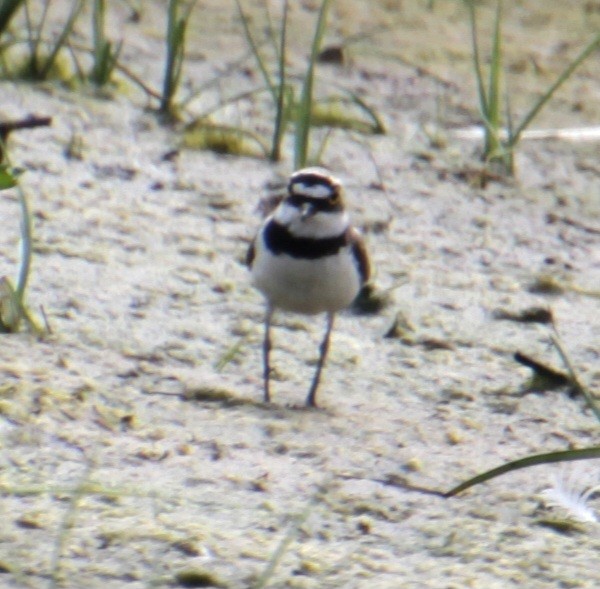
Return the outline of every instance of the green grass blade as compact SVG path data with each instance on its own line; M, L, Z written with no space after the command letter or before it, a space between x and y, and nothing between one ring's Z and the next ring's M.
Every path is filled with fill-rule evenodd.
M500 466L480 474L458 485L450 490L445 492L443 496L447 498L452 497L472 487L502 475L513 471L538 465L569 461L586 460L600 458L600 446L582 449L552 452L534 455L506 463Z
M117 66L118 61L123 45L123 41L119 41L119 42L114 50L112 49L112 45L109 41L106 45L105 55L103 57L100 74L100 85L107 84L110 80L113 72Z
M554 327L555 331L552 337L552 342L559 354L569 374L570 379L574 386L574 389L584 397L589 407L595 415L596 419L600 422L600 409L597 405L593 396L581 383L568 354L561 341L555 326Z
M546 103L547 103L556 91L572 74L581 64L585 60L600 46L600 32L596 36L568 66L558 77L555 81L535 104L532 108L525 116L516 129L511 139L511 145L516 145L518 142L522 133L526 129Z
M29 66L30 77L34 78L37 76L38 68L38 51L41 40L41 35L48 10L49 2L45 2L41 18L37 30L34 30L34 26L30 11L29 2L25 0L24 5L24 10L27 33L27 44L29 48Z
M169 0L168 9L166 43L167 47L167 51L163 81L163 88L160 102L159 111L166 115L172 113L173 100L178 88L182 72L185 53L185 37L191 13L196 3L196 0L189 2L185 10L180 13L181 0Z
M13 333L18 331L22 316L21 310L21 306L15 291L9 279L4 276L0 278L0 333Z
M287 87L285 61L286 57L286 38L288 7L288 0L284 0L284 5L281 25L279 54L279 67L278 69L279 83L277 90L276 115L272 146L270 157L271 161L278 161L280 158L280 153L281 143L287 122L289 109L288 104L292 103L285 100L290 98Z
M314 72L326 26L328 9L331 3L330 0L323 0L320 9L312 45L311 53L307 70L304 80L298 110L296 123L295 146L295 156L294 163L296 169L306 166L308 149L311 120L311 114L313 98Z
M181 41L182 43L180 22L178 19L178 12L179 0L169 0L167 22L167 33L166 37L167 51L161 101L159 109L161 113L166 113L170 112L173 98L176 86L178 54L181 50Z
M214 365L214 369L219 373L230 363L237 357L239 356L246 341L246 337L241 337L223 353L220 358L218 358Z
M11 171L9 167L3 164L0 164L0 190L8 189L13 187L18 183L14 175ZM4 151L4 146L2 142L0 142L0 151Z
M476 17L475 0L464 0L468 7L471 33L471 39L473 55L473 65L476 81L482 121L484 125L484 148L483 155L485 160L501 160L506 163L507 153L501 137L501 98L502 60L502 36L501 32L503 0L497 0L487 89L485 86L479 48Z
M73 2L69 16L65 24L48 57L44 59L44 64L39 73L40 79L45 79L52 68L60 51L63 47L72 31L77 18L84 5L84 0L78 0Z
M65 512L61 521L52 552L50 573L50 577L48 585L48 589L54 589L61 584L60 574L61 560L64 554L69 538L70 533L75 523L79 510L80 504L85 495L85 489L88 484L92 466L88 464L79 484L73 492L70 498Z
M32 224L30 211L24 191L18 186L19 202L21 210L21 238L22 246L21 259L16 290L16 295L21 306L24 306L24 298L30 273L32 254Z
M93 27L93 38L95 66L95 69L101 61L101 54L105 52L106 42L104 33L105 23L105 0L94 0L92 21Z
M476 78L479 102L480 102L480 109L486 119L488 118L488 102L487 95L484 84L480 58L476 19L475 6L474 0L465 0L469 11L469 15L473 58L473 65Z
M264 10L266 20L267 24L266 28L267 32L267 36L270 41L275 53L278 60L280 59L279 48L277 41L278 37L276 33L275 29L271 15L268 2L261 3ZM287 0L284 0L285 3L284 8L284 12L288 11L287 10ZM286 19L288 15L283 15L282 20Z
M91 72L88 77L92 82L98 86L102 86L108 83L116 66L118 58L122 48L122 40L114 50L112 43L106 38L105 29L105 19L106 7L105 0L94 0L92 19L93 55L94 62Z
M187 31L187 27L193 10L198 0L189 0L188 3L179 20L179 31L180 49L177 54L176 73L176 83L179 85L185 54L185 36Z
M500 99L502 64L501 23L502 13L502 1L498 0L496 10L489 76L485 133L485 138L484 155L485 159L495 159L502 156L503 151L500 136L501 114L501 101Z
M252 589L264 589L272 577L276 569L291 543L298 537L301 527L309 516L314 506L315 500L314 498L307 506L302 513L300 513L290 527L287 533L282 539L269 560L265 569L256 582Z
M375 134L386 134L386 128L383 122L379 116L376 110L364 102L362 98L355 93L354 92L350 92L351 99L353 103L357 105L361 111L367 115L372 121L372 132Z
M504 157L507 168L511 175L514 175L514 145L513 141L514 133L514 124L512 116L512 112L510 98L510 92L507 90L505 94L505 110L506 124L507 138L503 143Z
M21 319L25 320L29 328L38 335L43 335L43 330L30 314L25 304L25 295L30 273L32 258L32 220L26 196L16 177L11 171L10 160L4 143L0 138L0 149L7 161L7 164L0 164L0 189L16 187L21 213L21 255L16 288L13 287L11 281L4 277L0 278L0 332L12 332L18 330Z
M243 26L244 34L255 58L260 71L264 79L266 84L270 90L275 102L277 102L277 91L275 85L271 79L265 62L259 50L259 47L254 38L250 29L248 18L244 12L241 5L240 0L235 0L239 15Z
M18 195L21 212L21 240L22 244L21 261L18 278L17 286L15 292L19 305L23 305L24 296L27 285L31 263L32 253L32 224L31 215L25 194L18 182L16 176L11 172L10 159L6 151L6 145L0 138L0 153L3 153L8 164L0 164L0 189L16 187Z
M24 2L24 0L0 0L0 34L6 31L11 20L16 11Z
M502 61L501 26L502 10L502 5L501 0L498 0L495 19L489 78L488 111L488 119L493 129L499 128L500 120L500 84Z

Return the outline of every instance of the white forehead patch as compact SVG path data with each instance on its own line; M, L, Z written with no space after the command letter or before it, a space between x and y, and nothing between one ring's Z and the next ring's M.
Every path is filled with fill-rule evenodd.
M311 198L329 198L333 193L332 186L320 184L313 184L309 185L302 182L292 182L290 190L293 195L299 195Z

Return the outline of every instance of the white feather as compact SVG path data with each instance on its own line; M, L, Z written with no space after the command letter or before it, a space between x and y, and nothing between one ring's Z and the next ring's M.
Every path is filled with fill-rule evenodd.
M564 509L573 519L585 523L596 523L600 521L598 515L588 504L590 497L595 493L600 491L599 477L593 475L588 471L574 468L570 474L564 469L552 476L552 486L542 491L540 496L547 505Z

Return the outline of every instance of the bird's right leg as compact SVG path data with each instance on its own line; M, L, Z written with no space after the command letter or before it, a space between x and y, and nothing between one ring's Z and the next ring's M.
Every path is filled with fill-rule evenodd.
M263 346L263 366L264 388L264 402L269 403L271 399L270 394L270 374L271 370L270 365L271 338L270 333L271 322L273 314L273 308L268 304L265 319L265 328Z

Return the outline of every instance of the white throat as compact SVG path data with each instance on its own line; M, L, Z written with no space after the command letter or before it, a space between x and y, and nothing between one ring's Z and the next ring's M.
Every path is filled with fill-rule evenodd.
M320 238L326 238L338 236L344 232L349 226L349 218L347 212L343 210L332 212L318 212L311 216L304 219L301 216L301 212L298 208L291 205L284 200L277 208L273 215L274 220L287 227L292 234L299 237Z

